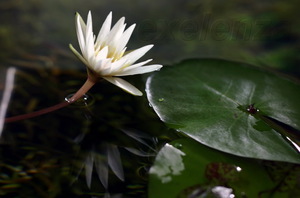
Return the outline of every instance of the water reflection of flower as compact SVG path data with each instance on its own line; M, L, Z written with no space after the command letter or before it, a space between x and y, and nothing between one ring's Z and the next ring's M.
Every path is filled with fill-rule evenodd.
M122 181L124 181L124 172L122 166L121 158L119 150L117 146L112 144L107 144L103 147L102 151L104 155L100 155L100 154L94 151L92 151L88 153L84 162L83 165L85 168L85 172L86 182L89 188L91 187L93 169L95 166L95 169L100 180L102 184L107 190L108 186L108 179L109 167L110 167L113 173Z
M93 34L92 19L91 13L89 11L86 24L78 13L76 13L76 30L80 49L82 54L80 54L70 43L70 48L75 55L87 66L88 74L91 81L97 81L97 79L102 78L132 94L140 96L143 93L126 81L117 76L126 76L146 73L158 70L163 66L161 65L155 64L144 66L153 59L151 59L138 63L134 63L153 47L153 45L149 45L127 52L126 51L127 47L126 46L134 29L135 23L125 30L126 25L125 20L123 16L111 29L112 17L112 12L108 15L101 28L97 37Z
M93 173L96 173L101 183L107 191L109 187L109 169L120 181L124 182L125 180L124 172L122 164L121 155L119 149L122 148L137 156L144 157L150 157L155 156L156 150L153 146L157 143L157 139L149 136L140 132L136 132L131 130L121 130L125 136L134 141L140 147L130 146L121 146L111 143L105 141L99 146L94 144L90 142L92 149L84 156L82 164L78 175L84 172L86 182L88 187L91 188L93 177ZM74 142L80 143L85 137L80 135ZM110 197L110 193L106 193L105 197Z

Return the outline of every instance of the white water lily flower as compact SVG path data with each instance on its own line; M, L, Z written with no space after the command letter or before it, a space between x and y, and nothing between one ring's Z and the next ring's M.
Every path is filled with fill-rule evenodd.
M70 44L70 48L73 52L88 68L89 77L95 78L101 77L128 92L134 95L140 96L143 94L138 89L126 81L117 76L124 76L147 73L158 70L163 66L156 64L144 66L146 64L152 60L152 59L137 63L134 63L153 47L153 45L149 45L127 52L126 51L126 45L134 29L135 23L125 30L126 25L125 20L123 16L111 29L112 17L112 12L109 13L101 28L97 37L93 34L92 19L91 12L89 12L87 18L87 23L85 23L80 15L76 12L76 28L79 45L82 55Z

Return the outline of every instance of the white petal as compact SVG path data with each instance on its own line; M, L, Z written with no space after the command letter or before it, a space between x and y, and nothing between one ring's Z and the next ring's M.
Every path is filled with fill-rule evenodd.
M97 38L96 43L100 43L99 42L101 43L104 42L104 41L108 34L111 28L112 16L112 12L110 12L108 16L106 18L98 34Z
M112 77L102 77L106 80L115 85L119 87L125 91L133 95L137 96L141 96L143 95L142 92L141 92L135 87L126 81L120 78Z
M123 16L113 27L110 32L107 38L107 45L112 45L112 47L116 48L116 42L121 36L125 28L126 24L124 24L125 19Z
M81 17L77 12L76 15L76 29L77 37L80 49L82 53L85 49L85 32L86 28L84 23Z
M71 50L77 57L78 58L87 66L88 66L88 63L85 59L72 45L73 44L69 44L69 47Z
M148 65L150 66L136 67L138 68L129 69L125 71L123 71L120 73L114 76L126 76L131 75L142 74L151 72L156 71L157 71L163 66L161 65Z
M121 70L122 66L123 68L126 63L127 65L127 59L124 59L122 58L118 60L113 62L111 66L111 70L110 72L111 76L113 76L123 70Z
M86 24L82 18L83 17L79 16L79 21L81 26L84 33L86 32ZM79 14L78 13L78 15L79 15ZM85 35L84 34L84 36L85 36Z
M149 45L142 47L135 50L129 53L122 57L128 59L129 62L127 63L131 65L132 64L138 60L140 58L154 46L152 45Z
M93 70L97 73L101 75L109 75L111 70L111 59L100 59L102 60L98 60L95 64L94 62L93 69Z
M120 52L124 49L129 40L136 25L134 24L132 25L128 28L126 30L120 38L119 38L117 47L117 51Z
M92 19L91 12L89 12L88 15L87 19L86 36L86 47L85 51L82 52L85 57L87 60L88 61L93 57L95 52L94 51L94 36L92 28L93 28L92 25Z
M92 28L92 18L90 10L88 13L86 27L86 32L92 32L93 31Z
M148 60L134 64L127 67L122 71L127 71L127 70L135 68L140 67L146 64L151 61L152 61L152 59L148 59Z
M106 59L108 54L108 46L106 46L100 50L96 56L97 59Z

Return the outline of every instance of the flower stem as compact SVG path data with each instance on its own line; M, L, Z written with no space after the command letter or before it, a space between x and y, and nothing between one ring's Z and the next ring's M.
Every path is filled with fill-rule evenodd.
M89 76L86 81L82 87L69 99L66 101L70 104L76 101L80 98L86 93L88 92L86 91L89 91L96 82L97 81L92 80Z
M15 122L21 120L27 119L35 117L52 112L62 108L65 107L81 98L96 82L94 81L90 78L89 77L86 81L78 91L69 99L53 106L46 108L33 112L16 116L10 117L5 119L5 123Z

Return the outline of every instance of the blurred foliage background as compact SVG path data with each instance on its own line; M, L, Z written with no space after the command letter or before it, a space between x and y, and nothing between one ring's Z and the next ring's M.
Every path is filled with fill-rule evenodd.
M299 2L295 0L281 1L273 1L269 0L259 1L231 0L226 2L219 0L192 0L188 1L182 0L167 1L149 0L140 1L134 0L112 0L108 1L100 0L0 0L0 7L0 64L11 63L25 53L47 56L43 58L39 57L39 61L44 61L44 66L59 65L59 68L67 68L82 67L78 62L68 63L51 59L55 54L59 53L65 56L69 56L68 43L77 44L74 22L74 13L79 12L85 19L89 9L93 12L94 30L97 34L102 23L108 13L112 10L114 22L124 15L128 24L137 23L136 28L128 49L151 43L155 44L155 48L149 53L157 63L170 64L187 58L204 57L215 57L252 63L258 65L274 67L291 74L298 76L300 75L298 50L300 30L298 6Z

